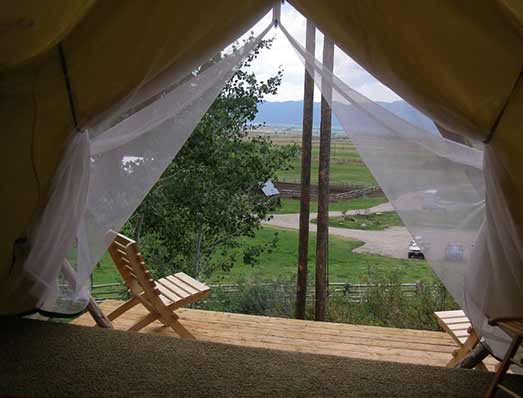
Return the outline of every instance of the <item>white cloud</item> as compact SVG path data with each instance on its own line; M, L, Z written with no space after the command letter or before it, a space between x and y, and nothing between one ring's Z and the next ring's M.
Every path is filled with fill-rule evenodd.
M303 94L303 85L304 67L296 53L280 30L272 30L267 37L275 37L272 48L261 52L259 57L252 63L252 69L260 79L265 79L275 74L280 66L284 69L283 80L277 95L266 97L270 101L302 100ZM342 51L336 47L334 63L334 71L337 76L354 89L374 100L385 101L394 101L400 99L395 93L375 79ZM306 19L289 4L285 3L282 8L281 22L298 42L303 44L305 40ZM268 13L253 29L254 33L264 29L271 22L272 14ZM323 35L317 31L316 40L316 58L321 59L323 43ZM315 89L315 100L319 101L320 97L319 91Z

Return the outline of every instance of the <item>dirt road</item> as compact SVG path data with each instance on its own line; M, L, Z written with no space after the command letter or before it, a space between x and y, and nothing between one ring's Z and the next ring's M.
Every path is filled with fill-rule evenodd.
M355 239L365 242L364 245L354 250L355 252L377 254L399 258L407 258L408 244L412 237L405 227L391 227L381 231L372 231L331 227L329 229L330 235ZM299 214L280 214L273 216L273 219L264 223L272 226L291 229L299 229ZM364 209L347 211L345 215L356 215L366 213L370 213L394 211L390 203L384 203L368 209ZM328 212L331 217L341 216L343 214L338 211ZM311 223L309 227L311 232L316 232L316 224ZM316 218L317 214L311 213L311 219Z

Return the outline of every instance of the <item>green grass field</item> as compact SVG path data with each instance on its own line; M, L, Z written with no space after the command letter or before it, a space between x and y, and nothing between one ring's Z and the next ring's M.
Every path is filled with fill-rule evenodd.
M396 226L400 226L404 225L396 212L385 212L383 213L376 213L365 215L357 215L341 217L331 217L329 220L329 225L333 227L342 228L368 230L372 230L376 231L383 230L389 227ZM316 218L311 222L316 223Z
M335 202L329 203L329 211L342 211L368 208L387 202L387 198L383 195L373 196L369 197L363 197ZM300 209L300 201L297 199L290 199L282 198L281 201L282 207L275 212L275 214L284 214L299 213ZM317 201L311 201L310 208L310 212L317 212Z
M362 242L334 237L330 237L329 254L329 281L334 282L365 282L377 275L383 275L389 272L399 273L402 282L433 281L435 277L427 262L418 260L398 259L376 255L353 253L352 250L362 244ZM260 259L260 263L254 266L246 265L239 260L230 271L226 272L221 270L217 271L206 281L207 283L222 284L235 283L240 278L248 278L256 273L261 280L271 281L276 279L289 281L295 277L296 269L298 236L297 231L274 228L265 226L256 234L255 238L242 238L245 243L256 243L269 242L277 231L279 235L279 240L276 248L270 253L264 253ZM94 273L93 280L94 284L119 282L120 278L114 266L108 256L105 256ZM314 280L315 234L311 234L309 253L310 280Z
M430 281L434 280L435 276L427 262L393 258L377 255L353 253L352 250L362 245L363 242L331 236L329 240L329 281L334 282L366 282L370 276L392 272L400 274L402 282L414 282L418 280ZM282 279L294 279L296 272L298 237L297 231L264 226L253 239L259 242L271 240L276 231L279 235L278 247L272 252L264 254L259 265L247 266L237 262L230 272L218 271L208 280L213 283L229 283L241 277L246 277L255 272L260 277L267 280ZM315 234L311 234L309 245L309 267L314 271L316 239ZM312 280L314 272L312 271L310 276Z
M348 184L366 187L376 185L376 182L369 170L362 161L359 155L351 141L347 139L333 138L331 147L330 184ZM288 182L299 183L301 172L301 153L291 163L292 169L279 173L279 180L283 182ZM317 184L318 176L319 138L314 138L313 143L311 177L311 184ZM284 145L293 143L299 145L301 141L301 137L283 136L272 136L271 139L276 144Z

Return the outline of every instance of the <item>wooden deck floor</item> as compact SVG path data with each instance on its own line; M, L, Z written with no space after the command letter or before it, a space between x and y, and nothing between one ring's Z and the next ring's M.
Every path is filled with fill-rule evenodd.
M180 317L181 323L199 340L212 342L289 351L332 355L366 359L438 366L445 366L451 357L451 353L456 349L456 344L446 333L426 331L308 321L188 309L181 309L176 312ZM114 321L115 329L125 330L147 313L142 306L137 306ZM140 332L150 334L176 336L170 328L164 327L160 322L155 322ZM87 313L71 322L78 325L94 326L94 321ZM122 302L108 299L101 304L102 311L109 313ZM487 362L487 366L491 369L496 362L491 357Z

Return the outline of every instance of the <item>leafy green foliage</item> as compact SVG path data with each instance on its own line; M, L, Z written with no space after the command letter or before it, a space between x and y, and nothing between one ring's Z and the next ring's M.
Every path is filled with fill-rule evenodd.
M216 268L227 270L234 264L237 256L242 256L244 264L255 264L262 253L274 246L277 236L261 245L239 246L238 238L244 236L253 237L263 219L269 216L279 204L279 198L267 198L260 190L265 181L276 178L278 172L287 169L297 150L294 145L276 146L266 137L247 135L259 126L252 124L257 111L257 105L266 95L275 94L282 78L282 69L265 81L259 81L254 74L246 69L261 49L270 47L270 41L264 41L255 50L227 84L171 164L137 210L126 228L140 238L140 244L157 277L180 269L199 277L208 275ZM213 256L217 251L221 255Z
M331 290L327 304L327 320L332 322L427 330L440 330L433 315L435 311L451 310L459 308L441 283L435 280L427 284L420 283L414 292L406 293L400 285L401 280L395 272L381 274L369 269L370 277L368 283L373 284L358 300L350 299L343 291L335 292ZM208 300L198 303L199 308L217 311L242 313L289 318L294 318L295 284L284 277L267 282L255 273L248 278L239 279L233 289L229 288L213 288ZM308 290L310 294L307 301L306 319L314 320L314 288L311 283Z

